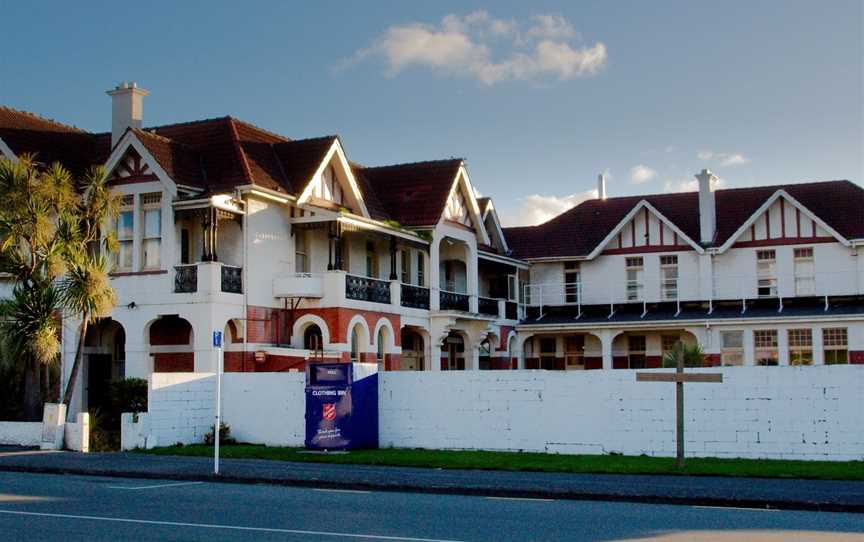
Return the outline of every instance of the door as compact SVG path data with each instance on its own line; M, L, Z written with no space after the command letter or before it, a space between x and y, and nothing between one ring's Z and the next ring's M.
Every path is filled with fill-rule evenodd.
M88 361L86 403L88 410L95 408L101 408L106 404L108 391L112 378L112 356L109 354L88 354Z

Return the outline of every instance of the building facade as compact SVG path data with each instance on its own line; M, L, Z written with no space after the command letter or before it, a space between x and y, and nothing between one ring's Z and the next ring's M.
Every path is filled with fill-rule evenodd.
M10 159L32 153L40 163L61 162L77 175L90 164L104 164L123 205L116 223L108 224L120 241L112 279L119 306L87 335L84 365L73 410L97 407L110 380L161 372L211 372L217 367L211 332L221 330L226 338L225 371L301 371L311 359L378 362L382 370L595 369L659 367L662 354L678 341L701 343L709 365L864 363L864 259L858 254L864 244L864 190L847 181L717 191L709 171L699 173L700 192L606 199L603 184L597 197L539 226L503 229L491 199L476 197L464 159L369 167L350 160L338 135L295 141L230 117L143 128L143 102L148 92L128 83L109 91L112 101L112 133L92 134L27 113L0 107L0 154ZM75 352L78 322L66 319L63 328L63 361L67 374Z

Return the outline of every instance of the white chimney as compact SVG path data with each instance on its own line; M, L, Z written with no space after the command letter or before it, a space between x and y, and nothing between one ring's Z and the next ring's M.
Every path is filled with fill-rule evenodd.
M150 93L146 90L139 88L135 82L123 82L114 89L106 92L112 99L112 133L111 142L112 148L116 145L128 127L141 128L143 116L143 98Z
M598 199L605 200L607 199L606 182L606 177L604 173L598 174L598 186L597 184Z
M700 173L695 176L698 182L699 192L700 241L704 244L710 243L713 241L716 230L716 220L715 189L717 178L709 169L703 169Z

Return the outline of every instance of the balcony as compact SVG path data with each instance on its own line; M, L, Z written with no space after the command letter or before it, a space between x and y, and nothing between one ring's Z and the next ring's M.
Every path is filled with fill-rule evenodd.
M478 297L478 313L484 315L495 316L495 317L499 316L499 304L497 299L488 298L484 297Z
M447 310L469 312L470 308L470 298L468 294L459 293L442 290L440 292L440 310L444 311Z
M283 298L291 297L300 298L322 298L324 295L324 281L322 275L316 275L308 273L297 273L279 277L273 279L273 289L274 297Z
M174 287L174 292L183 294L206 293L212 293L216 292L236 294L242 293L242 268L223 264L219 262L201 262L193 264L186 264L175 266Z
M390 282L371 278L347 274L345 275L345 297L352 300L365 301L386 304L391 304L390 286Z
M401 306L411 308L423 309L428 310L430 307L430 290L427 288L406 284L401 284Z

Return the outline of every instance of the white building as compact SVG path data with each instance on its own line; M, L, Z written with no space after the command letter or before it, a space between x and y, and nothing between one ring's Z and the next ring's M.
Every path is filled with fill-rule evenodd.
M710 171L699 174L700 192L591 200L538 227L502 229L492 200L476 197L463 159L368 167L350 161L338 135L295 141L230 117L142 128L144 91L131 83L112 89L112 132L94 134L0 106L0 154L10 158L33 152L41 162L61 161L76 174L92 163L105 163L124 206L115 227L121 244L112 280L120 302L110 318L93 327L85 346L86 359L73 410L96 405L108 380L160 372L215 370L211 333L221 329L227 338L225 365L228 371L301 371L309 359L377 361L385 370L568 369L658 366L663 350L679 339L701 342L712 364L864 363L864 258L857 256L864 241L864 189L847 181L714 191ZM63 359L67 374L75 351L77 322L64 321Z

